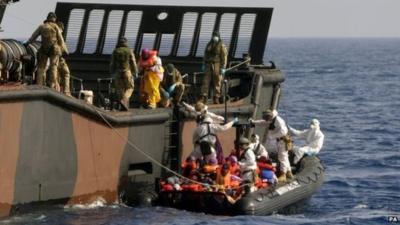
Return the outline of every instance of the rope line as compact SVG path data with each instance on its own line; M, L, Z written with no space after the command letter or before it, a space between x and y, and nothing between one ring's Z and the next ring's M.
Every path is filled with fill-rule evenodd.
M208 187L220 188L222 186L220 185L214 185L206 183L204 183L194 180L188 178L176 172L165 166L148 154L142 150L128 139L125 138L118 130L114 128L110 122L105 118L95 106L91 105L91 106L102 119L110 128L110 129L118 135L122 140L128 142L129 146L143 155L151 161L160 167L166 170L179 178L189 182L201 185ZM239 189L252 184L247 183L237 187L233 187L229 189Z

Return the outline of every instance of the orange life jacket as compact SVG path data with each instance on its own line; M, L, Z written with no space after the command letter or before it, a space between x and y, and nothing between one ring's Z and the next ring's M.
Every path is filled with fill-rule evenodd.
M217 171L216 182L217 185L223 185L225 187L231 187L231 175L229 171L225 175L225 176L221 174L221 170L220 167Z
M239 164L236 163L235 165L230 164L230 173L238 176L240 175L240 168Z
M155 65L157 57L156 57L158 52L154 50L150 50L149 53L149 57L147 59L143 59L143 56L141 56L139 61L139 65L141 69L146 69Z
M203 191L203 189L202 185L198 184L185 184L181 185L183 191L194 191L198 192L199 191Z
M206 173L215 173L219 167L219 165L207 165L209 164L203 166L203 171Z

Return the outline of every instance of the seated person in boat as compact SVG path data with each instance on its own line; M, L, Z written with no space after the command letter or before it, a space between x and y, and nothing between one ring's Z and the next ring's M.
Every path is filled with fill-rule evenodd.
M148 108L154 109L161 100L160 93L160 83L163 77L164 70L162 66L161 58L157 56L158 52L154 50L143 49L140 58L139 65L139 69L142 75L141 88L142 102L143 100L144 105Z
M237 157L234 155L229 155L231 156L227 157L226 161L229 166L230 170L230 172L231 174L236 176L240 176L240 167L238 163Z
M261 179L261 181L262 183L273 184L277 183L278 180L275 174L276 170L276 168L273 164L272 161L264 156L261 156L257 161L257 165L259 169L259 176Z
M214 123L211 117L206 115L201 121L196 128L193 134L193 141L194 149L190 155L195 157L197 161L198 160L203 160L206 164L210 162L211 159L217 159L217 156L215 148L217 139L215 135L219 132L225 131L231 128L234 123L238 121L238 118L236 118L230 122L223 125L218 124Z
M223 192L229 195L232 195L234 191L233 189L237 189L240 185L240 177L239 179L235 176L232 175L230 171L230 167L228 163L224 163L222 166L217 169L216 175L216 179L215 183L219 186L218 191Z
M294 146L294 153L295 155L294 160L294 164L297 164L304 155L314 155L318 154L322 147L323 146L324 136L320 129L320 124L318 120L317 119L313 119L310 124L310 128L300 131L293 128L289 126L289 130L294 136L305 140L306 144L306 145L299 147L301 146Z
M260 142L259 137L257 134L252 134L251 137L251 146L255 154L257 159L258 159L263 156L267 158L269 158L268 152L267 151L263 144Z
M197 181L199 176L198 166L196 162L196 160L193 156L189 156L182 165L182 175L188 178L188 179Z
M244 184L249 184L250 189L254 185L256 178L256 171L257 167L256 163L256 159L255 155L250 146L250 142L247 138L243 137L241 137L238 143L240 151L241 149L241 154L239 163L241 172L241 177L243 181Z
M168 107L170 104L170 100L172 97L172 101L174 105L175 105L181 101L183 93L184 93L185 87L182 80L182 76L180 72L177 70L173 64L168 64L160 87L161 97L162 98L160 104L163 107Z

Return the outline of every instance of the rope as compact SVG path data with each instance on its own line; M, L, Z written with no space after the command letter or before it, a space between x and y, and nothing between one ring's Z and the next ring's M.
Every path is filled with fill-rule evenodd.
M186 181L197 184L209 187L219 188L222 186L220 185L212 185L205 183L199 182L195 180L190 179L178 173L163 165L158 161L143 151L128 139L125 138L118 130L114 128L110 122L101 114L99 110L94 106L90 105L102 119L110 128L114 132L124 141L126 141L132 148L140 153L157 165L171 173L179 178L180 178ZM246 186L251 184L242 184L244 185L230 189L238 189Z
M231 67L226 69L225 72L229 71L238 67L248 62L250 62L251 59L246 59L248 60L242 61L242 62Z

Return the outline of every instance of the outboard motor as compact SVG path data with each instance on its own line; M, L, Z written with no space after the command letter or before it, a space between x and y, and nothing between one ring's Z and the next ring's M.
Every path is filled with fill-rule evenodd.
M4 39L0 41L1 46L2 44L2 50L0 53L0 61L3 66L3 72L8 73L8 81L19 81L26 78L25 75L29 76L32 78L37 66L37 53L40 46L40 42L35 42L25 45L21 42L16 40L10 39Z

